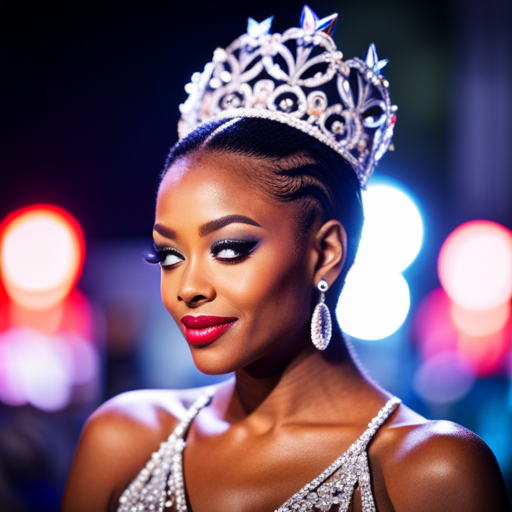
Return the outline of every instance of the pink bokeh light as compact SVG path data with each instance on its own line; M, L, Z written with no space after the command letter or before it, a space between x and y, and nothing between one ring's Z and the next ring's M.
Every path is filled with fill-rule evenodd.
M489 310L497 307L510 300L512 293L512 233L506 228L496 223L483 220L466 222L454 230L445 241L440 252L438 264L438 271L440 280L445 291L454 302L465 309L472 310Z

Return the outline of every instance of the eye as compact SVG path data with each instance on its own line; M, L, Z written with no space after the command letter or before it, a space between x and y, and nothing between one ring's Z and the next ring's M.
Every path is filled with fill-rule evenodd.
M180 256L173 252L167 252L169 253L163 255L163 259L159 262L162 267L168 267L172 266L181 261L183 261L183 257Z
M218 258L234 258L240 255L241 254L237 251L231 248L226 248L221 250L216 254L217 259Z
M155 264L159 264L163 267L171 267L185 259L176 249L170 248L156 249L155 247L155 251L145 255L145 259L148 263Z
M221 240L213 244L211 248L211 253L216 260L231 263L239 262L248 257L258 243L258 241L252 240Z

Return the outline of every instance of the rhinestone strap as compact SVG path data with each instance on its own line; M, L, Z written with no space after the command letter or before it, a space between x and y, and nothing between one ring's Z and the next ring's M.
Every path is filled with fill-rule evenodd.
M209 390L200 397L193 405L188 412L187 416L178 426L175 430L175 433L178 437L179 441L176 445L176 450L173 459L172 469L169 475L168 482L169 490L174 489L174 494L176 501L176 508L178 512L187 512L187 506L184 483L183 466L183 452L186 443L183 438L186 433L191 422L196 416L202 408L209 404L213 395L213 390Z
M398 398L392 397L369 424L367 429L349 448L344 454L337 459L316 478L301 489L281 506L276 512L287 512L328 511L332 509L341 512L347 512L357 482L360 486L363 512L376 512L371 486L368 458L366 451L368 444L377 431L393 412L401 402ZM188 512L183 475L183 451L185 447L185 436L192 421L202 408L209 404L213 395L213 390L208 390L191 407L184 420L180 422L166 442L161 443L159 451L154 453L149 461L132 483L123 493L119 501L118 512L141 512L150 511L161 512L175 505L177 512Z
M203 407L209 404L213 395L213 390L209 389L197 400L187 412L186 416L177 426L166 442L161 443L159 451L153 453L150 460L120 497L119 502L118 512L141 512L150 511L161 512L172 507L175 502L177 512L187 512L186 498L184 489L182 456L185 445L184 437L191 422Z
M363 512L376 512L371 488L370 475L366 450L370 441L380 427L394 411L402 401L396 397L392 397L379 412L377 416L371 420L365 432L349 448L344 454L337 459L315 479L305 486L281 506L276 512L313 511L329 511L332 507L337 505L340 512L344 512L348 510L355 487L358 482L361 490L362 506Z

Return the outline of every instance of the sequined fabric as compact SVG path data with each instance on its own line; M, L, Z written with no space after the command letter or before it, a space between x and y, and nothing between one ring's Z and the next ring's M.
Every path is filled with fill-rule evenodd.
M368 444L377 431L402 401L393 396L372 420L363 434L347 450L316 478L287 500L276 512L316 512L320 511L343 512L348 510L356 485L360 488L363 512L376 512L372 491L367 452ZM209 390L197 400L187 413L187 417L178 425L166 442L161 443L160 449L152 455L150 460L120 497L118 512L140 512L153 511L164 512L174 510L178 512L188 512L184 483L182 459L185 442L184 438L191 422L201 409L210 402L213 392Z

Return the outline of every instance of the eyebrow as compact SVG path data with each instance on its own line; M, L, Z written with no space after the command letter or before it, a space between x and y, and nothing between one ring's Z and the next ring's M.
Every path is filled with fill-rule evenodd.
M153 228L156 232L169 239L176 239L177 237L176 231L170 228L169 228L157 223L158 224L155 224Z
M213 220L201 225L198 229L199 236L203 237L232 223L242 223L258 227L262 227L257 222L248 217L241 215L228 215L217 219ZM157 223L154 226L154 230L163 236L170 239L176 239L177 237L176 231L172 229Z
M204 237L212 232L232 223L242 223L256 226L261 228L261 225L256 222L248 217L240 215L228 215L215 220L210 221L200 226L198 232L200 237Z

